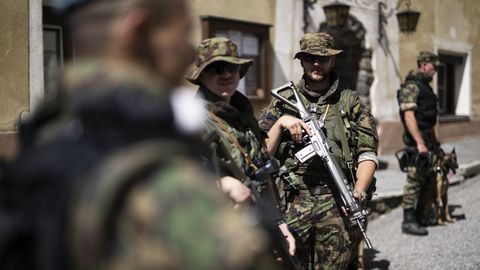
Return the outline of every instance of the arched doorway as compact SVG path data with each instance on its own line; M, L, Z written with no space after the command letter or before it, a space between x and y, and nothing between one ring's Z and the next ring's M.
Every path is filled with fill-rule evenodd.
M330 26L325 22L321 23L319 30L330 34L334 37L336 42L335 46L344 51L342 55L337 58L336 66L335 68L340 77L340 87L355 90L358 92L364 104L370 108L370 88L374 79L373 71L371 63L372 53L371 49L367 49L365 45L365 40L366 30L361 22L352 16L349 16L346 24L343 28Z

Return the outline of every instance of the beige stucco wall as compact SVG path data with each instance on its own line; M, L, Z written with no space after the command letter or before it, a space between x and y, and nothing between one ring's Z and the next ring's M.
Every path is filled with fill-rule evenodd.
M190 0L192 14L194 19L193 42L195 44L199 44L202 38L202 33L200 20L200 16L213 16L256 23L269 24L273 26L270 29L270 43L273 44L274 37L275 11L275 0ZM264 99L260 100L251 100L256 114L258 114L267 104L268 100ZM189 87L194 88L197 86L188 83Z
M29 17L28 0L0 0L0 100L0 132L11 131L13 130L21 112L28 110L29 102L28 98L29 92L29 53L28 49L29 33Z
M419 51L424 50L433 50L433 46L432 35L434 31L434 9L431 8L433 0L429 0L425 1L413 1L412 9L422 12L418 23L416 32L408 35L400 33L400 72L403 80L409 70L416 68L416 57Z
M480 118L480 82L475 75L480 73L480 1L476 0L426 0L424 1L413 1L412 9L420 11L421 15L419 23L417 27L417 32L409 36L402 34L400 41L400 67L401 75L405 76L409 70L416 66L416 54L421 50L434 50L435 46L434 39L439 39L452 44L470 44L472 48L471 60L472 66L471 72L472 76L471 85L471 90L472 118L476 119Z
M193 35L195 44L198 44L201 40L200 16L214 16L245 21L268 24L274 25L275 19L275 0L190 0L191 6L191 10L195 20L194 34Z

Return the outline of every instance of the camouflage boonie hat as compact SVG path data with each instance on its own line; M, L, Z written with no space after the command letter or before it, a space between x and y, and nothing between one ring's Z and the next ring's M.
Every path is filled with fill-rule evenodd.
M420 62L429 62L433 64L434 65L438 66L440 63L438 55L428 51L421 51L417 57L417 61Z
M253 64L253 60L249 59L240 58L238 54L238 48L235 43L227 38L221 37L217 37L211 38L202 41L198 47L197 52L197 56L193 67L186 77L191 82L198 85L199 83L199 77L202 71L209 65L218 61L224 61L229 63L241 65L240 71L240 78L244 77L247 72L249 67Z
M334 56L344 52L341 50L334 49L334 45L335 41L333 37L326 33L320 32L318 33L307 33L303 35L300 41L300 47L301 51L297 52L294 58L298 58L302 54L310 54L320 56Z

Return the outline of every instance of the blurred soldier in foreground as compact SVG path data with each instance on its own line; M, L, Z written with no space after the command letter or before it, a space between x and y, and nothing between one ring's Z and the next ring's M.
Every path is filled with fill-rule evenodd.
M190 19L185 0L66 0L59 2L66 14L77 52L75 64L65 69L56 98L51 98L20 127L21 151L18 157L6 170L0 182L0 269L7 269L234 269L268 269L272 262L270 256L263 256L269 241L263 232L246 224L254 223L248 218L232 211L217 191L212 177L204 173L191 149L195 148L185 131L193 129L182 115L174 113L177 105L192 106L177 97L171 98L169 91L181 80L193 57L193 51L189 43ZM192 111L190 116L202 115L202 112Z
M195 65L189 74L188 79L193 83L199 85L198 93L206 103L208 111L208 118L204 137L208 144L213 148L215 153L212 162L219 162L224 165L222 172L218 172L220 187L238 206L247 204L252 202L252 191L254 194L253 198L257 203L266 203L274 213L265 213L271 216L276 215L276 221L272 219L272 223L277 222L281 231L280 236L282 242L285 237L288 242L290 256L294 256L295 246L295 240L281 217L281 213L276 206L275 195L270 176L274 172L277 162L268 154L265 144L265 136L260 130L249 100L237 90L239 81L247 72L253 61L248 59L239 58L237 45L228 39L219 37L203 40L198 48L198 53Z
M264 110L260 118L260 127L268 133L267 145L270 153L278 158L289 170L288 178L296 187L297 193L287 194L288 204L286 212L287 225L298 238L297 252L302 263L310 269L345 269L349 263L352 251L361 237L343 213L339 193L328 170L318 155L302 164L294 155L304 147L303 137L310 132L309 127L300 119L296 111L284 103L275 99ZM334 38L325 33L307 33L300 40L301 51L294 56L301 61L304 74L297 86L300 97L306 108L324 122L323 129L332 152L340 164L351 185L355 185L353 196L362 203L372 194L370 188L377 162L376 148L378 140L373 117L361 102L357 93L346 89L338 89L339 77L334 71L335 59L342 51L334 49ZM292 89L282 92L285 99L295 101Z
M433 169L435 156L428 153L437 153L439 145L434 129L437 119L438 112L437 105L437 97L430 85L439 64L438 56L428 51L421 51L417 58L417 70L410 71L405 80L405 82L397 93L397 99L399 104L401 120L404 126L404 131L403 139L407 147L413 147L419 156L418 161L411 164L408 168L407 181L404 187L403 205L404 213L404 217L402 225L402 232L407 234L418 235L427 235L429 231L419 225L416 219L416 216L423 218L424 212L419 202L421 196L433 197L434 177L434 173Z

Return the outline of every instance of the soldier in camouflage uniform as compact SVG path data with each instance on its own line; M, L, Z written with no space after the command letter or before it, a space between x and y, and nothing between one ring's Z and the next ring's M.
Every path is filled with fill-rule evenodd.
M297 254L305 266L314 264L315 269L345 269L358 238L358 230L350 226L348 219L342 212L337 190L332 181L328 171L318 156L301 165L293 155L303 147L302 136L310 130L294 110L277 100L273 100L263 111L260 118L260 127L268 133L267 145L269 152L279 158L281 163L288 167L290 179L294 182L299 191L289 202L286 212L287 224L297 238ZM301 51L294 56L301 61L304 73L297 85L301 98L308 109L325 121L324 131L331 149L354 185L354 196L361 201L366 200L377 164L377 146L378 140L373 117L361 102L356 92L338 88L339 78L333 70L335 59L342 51L334 49L334 38L326 33L306 33L300 41ZM343 136L347 137L349 147L343 148L341 141ZM294 98L291 90L281 94L288 99ZM356 168L356 176L349 171L348 167Z
M203 40L198 47L197 58L193 67L187 77L190 82L199 85L198 93L205 102L208 112L208 116L206 121L205 140L215 134L219 138L216 142L229 152L228 157L222 157L219 150L216 158L222 158L227 162L231 162L242 171L242 175L237 175L227 168L221 173L219 182L222 190L238 205L244 204L251 201L251 176L261 167L271 160L264 143L265 134L260 131L252 106L249 101L243 94L236 90L240 80L247 72L254 60L239 58L237 45L227 38L217 37ZM295 249L295 240L278 212L277 216L279 227L289 243L289 252L293 256ZM273 195L273 187L270 181L265 188ZM273 196L269 197L271 205L276 205Z
M419 203L420 196L432 196L434 181L433 167L435 155L427 155L428 152L435 153L438 151L439 144L435 134L434 127L437 121L438 110L437 97L430 85L439 64L438 56L428 51L421 51L417 58L418 69L409 72L404 83L397 93L397 98L399 105L401 120L404 126L405 131L403 137L405 144L416 149L424 161L413 164L408 167L407 181L404 188L403 204L404 212L404 219L402 225L402 232L415 235L427 235L428 231L423 227L419 226L416 219L416 209L419 216L423 216L423 210Z
M192 47L186 42L191 24L185 0L65 0L60 2L70 24L77 51L75 63L67 68L63 74L58 94L55 98L47 97L47 101L20 128L21 151L15 161L9 165L0 182L0 228L0 269L89 269L276 269L272 257L267 253L268 238L264 232L252 225L251 217L230 210L223 197L217 193L214 180L199 167L198 153L192 152L194 142L183 128L188 121L175 112L175 101L171 101L171 89L181 80L193 57ZM202 115L202 111L191 111L191 117ZM181 105L189 105L183 100L179 100Z

